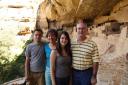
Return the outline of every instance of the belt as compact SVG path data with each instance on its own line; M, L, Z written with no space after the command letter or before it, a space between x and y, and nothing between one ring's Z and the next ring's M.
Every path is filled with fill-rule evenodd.
M89 68L84 70L74 69L73 67L73 71L79 72L83 72L94 69L91 67Z
M43 71L41 72L32 72L32 71L29 73L43 73Z

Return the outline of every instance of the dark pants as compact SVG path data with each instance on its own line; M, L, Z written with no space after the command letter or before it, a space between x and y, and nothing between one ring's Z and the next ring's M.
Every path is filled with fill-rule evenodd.
M56 78L56 85L69 85L70 77L65 77L67 78Z
M92 73L93 69L91 68L84 70L80 71L82 70L77 70L73 69L73 73L72 80L73 85L91 85L91 81Z

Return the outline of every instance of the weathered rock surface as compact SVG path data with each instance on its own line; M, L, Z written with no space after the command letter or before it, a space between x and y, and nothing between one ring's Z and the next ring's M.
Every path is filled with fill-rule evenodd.
M103 23L107 21L116 21L121 23L124 22L128 22L128 14L127 16L128 12L128 0L124 0L120 1L117 5L115 5L113 9L110 13L111 14L107 16L103 16L97 17L94 21L94 23L97 24Z
M85 19L92 19L92 21L95 17L104 15L108 15L114 6L120 1L122 0L46 0L41 4L40 5L39 11L40 11L38 15L39 15L38 18L39 23L46 23L44 26L40 24L39 25L44 28L48 27L47 23L51 24L46 20L53 21L55 22L53 23L59 23L59 25L72 24L74 23L74 21L80 18ZM55 26L56 28L58 27L56 26Z

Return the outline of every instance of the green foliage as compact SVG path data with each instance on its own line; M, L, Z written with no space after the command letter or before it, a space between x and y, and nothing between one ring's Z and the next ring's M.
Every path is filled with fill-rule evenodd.
M2 82L1 83L12 80L18 77L23 77L24 75L24 60L25 60L23 55L19 55L21 56L17 56L17 59L13 61L5 63L4 64L0 63L0 70L1 68L0 73L0 79Z
M25 76L24 75L24 69L25 55L24 54L26 45L32 42L32 40L28 40L23 47L24 49L22 53L18 56L16 56L16 58L10 62L7 57L2 56L4 57L0 57L0 61L4 61L5 62L0 62L0 84L6 82L17 78Z
M26 41L27 39L21 36L17 36L17 34L19 30L18 28L14 28L18 26L16 26L13 28L10 27L12 26L1 27L0 32L0 84L14 79L18 77L23 77L24 75L24 61L25 59L24 54L24 50L23 50L27 44L26 45ZM31 41L32 40L28 40L27 43L30 43ZM7 27L8 27L9 28L5 28ZM11 25L13 25L12 23ZM3 28L5 29L2 29Z
M23 42L24 41L20 41L22 40L16 38L16 31L15 33L14 29L10 30L6 29L2 30L0 30L0 62L4 64L5 63L9 62L15 59L17 57L15 57L18 53L19 52L15 52L14 49L16 49L16 48L21 50L22 53L22 46L24 45ZM18 43L20 44L17 44Z

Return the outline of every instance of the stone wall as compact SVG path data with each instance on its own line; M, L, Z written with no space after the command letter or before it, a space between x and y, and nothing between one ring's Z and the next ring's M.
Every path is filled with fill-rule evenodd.
M101 59L98 73L98 81L97 85L127 85L128 83L128 68L127 70L128 64L128 60L126 60L126 55L128 52L128 36L127 38L128 31L127 33L128 28L127 26L121 27L123 28L119 31L121 31L120 33L110 32L112 33L106 36L106 34L102 33L102 29L103 30L105 29L105 25L102 26L98 26L100 27L93 28L93 32L92 33L97 35L95 35L91 36L92 40L93 40L97 43L99 50Z

